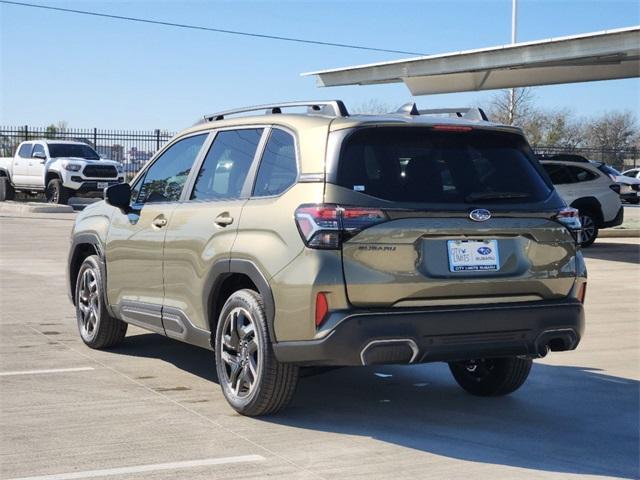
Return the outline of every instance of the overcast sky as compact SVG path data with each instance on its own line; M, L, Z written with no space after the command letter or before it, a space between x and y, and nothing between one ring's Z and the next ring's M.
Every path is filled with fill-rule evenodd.
M401 54L381 53L236 36L119 21L3 4L0 8L0 124L5 125L45 125L63 120L73 127L179 130L191 124L202 114L234 107L285 100L340 98L352 107L373 99L396 107L412 98L403 84L356 87L317 88L313 78L300 76L301 72L404 58ZM426 1L405 2L333 1L296 2L274 1L82 1L30 0L34 3L242 31L432 54L510 43L511 0ZM519 0L518 41L526 41L631 26L640 23L640 3L636 0ZM572 109L576 114L587 116L614 109L640 110L640 79L633 79L535 88L536 102L543 107ZM421 107L486 104L494 91L415 97Z

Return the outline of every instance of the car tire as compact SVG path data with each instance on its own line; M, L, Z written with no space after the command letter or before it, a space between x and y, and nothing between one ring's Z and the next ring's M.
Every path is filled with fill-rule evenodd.
M70 197L70 190L64 187L62 182L60 179L54 178L49 181L46 188L45 192L46 200L50 203L66 205Z
M11 183L9 178L4 176L0 178L0 201L14 200L15 196L15 191Z
M230 406L238 413L248 416L261 416L275 413L286 406L293 396L299 375L299 367L293 364L281 363L275 357L269 337L267 321L262 297L254 290L244 289L232 294L223 306L217 325L214 345L217 375L223 393Z
M594 243L598 235L599 231L598 227L597 218L592 212L588 211L580 211L579 214L580 221L582 225L581 238L581 247L585 248L588 247Z
M106 308L105 301L102 267L97 255L91 255L85 259L80 268L77 277L75 294L76 316L80 337L87 346L96 349L102 349L115 346L122 342L125 337L128 324L111 316Z
M532 360L527 358L513 357L481 359L470 361L449 363L450 370L458 384L468 393L478 396L500 396L510 394L522 386L528 377L532 364Z

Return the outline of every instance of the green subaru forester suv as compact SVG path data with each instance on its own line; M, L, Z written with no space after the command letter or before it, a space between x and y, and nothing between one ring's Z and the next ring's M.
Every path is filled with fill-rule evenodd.
M576 211L564 205L519 129L489 122L481 109L419 110L412 103L384 116L350 115L341 100L267 105L211 114L170 141L131 182L106 188L105 201L90 205L76 217L68 263L69 292L76 309L81 339L91 348L108 348L123 341L129 323L215 352L218 381L227 400L236 411L251 416L275 413L292 399L301 367L448 362L456 382L471 394L489 396L509 394L525 383L533 360L553 351L575 350L584 330L585 263L576 243L581 230Z

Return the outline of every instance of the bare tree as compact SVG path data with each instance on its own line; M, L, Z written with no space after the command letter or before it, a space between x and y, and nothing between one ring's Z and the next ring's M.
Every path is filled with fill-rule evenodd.
M355 105L351 110L353 113L360 114L380 114L387 113L395 111L399 107L393 107L387 103L383 102L378 99L373 98L363 102Z
M590 121L585 130L586 141L591 147L615 150L637 146L639 140L638 136L638 128L635 116L631 111L626 111L620 112L612 111L604 114L600 117Z
M514 95L513 104L510 102L510 90L503 90L493 96L489 109L489 113L492 119L498 122L510 125L515 125L522 126L522 123L527 120L533 110L534 95L532 88L519 88L514 90Z

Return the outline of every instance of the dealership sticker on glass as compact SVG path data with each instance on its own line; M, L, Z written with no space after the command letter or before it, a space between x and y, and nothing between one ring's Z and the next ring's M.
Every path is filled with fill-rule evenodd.
M450 272L481 271L495 271L499 270L499 261L498 244L497 240L448 240L447 243L449 266Z

